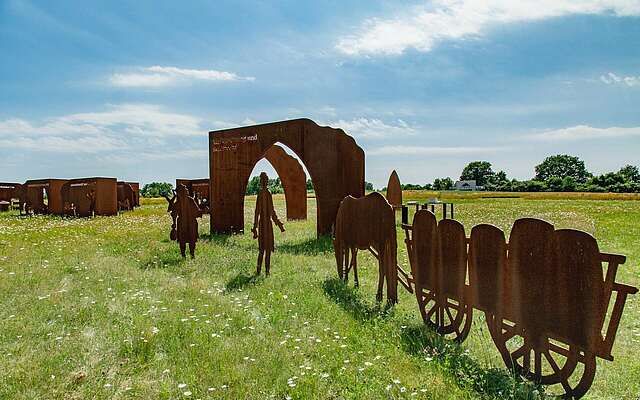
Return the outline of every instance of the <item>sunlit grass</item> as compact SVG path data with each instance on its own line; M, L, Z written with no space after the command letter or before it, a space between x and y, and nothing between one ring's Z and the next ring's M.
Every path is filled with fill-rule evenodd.
M0 399L56 398L63 399L106 398L257 398L466 398L489 397L539 398L537 388L512 377L503 366L480 317L476 317L470 337L461 347L441 340L422 326L414 297L400 289L400 304L391 310L374 302L377 270L370 255L360 252L360 290L338 282L330 239L315 240L315 200L309 200L309 220L286 223L287 233L275 232L276 250L272 258L272 277L254 277L257 243L248 235L209 235L209 217L202 218L196 260L182 261L176 244L168 240L170 223L164 199L146 201L141 209L115 217L76 220L53 217L22 218L12 213L0 213ZM474 224L489 221L508 232L513 221L522 215L543 218L561 227L573 227L595 234L603 251L625 253L629 259L619 272L619 281L640 286L640 221L640 201L617 201L498 199L474 199L468 197L456 200L456 217L465 224L467 235ZM635 398L640 392L640 304L637 296L630 297L613 351L615 363L600 361L590 398ZM399 230L399 260L408 269L402 234ZM247 198L245 222L249 223L255 198ZM278 214L285 218L283 197L274 196ZM415 198L425 199L433 195L421 193Z

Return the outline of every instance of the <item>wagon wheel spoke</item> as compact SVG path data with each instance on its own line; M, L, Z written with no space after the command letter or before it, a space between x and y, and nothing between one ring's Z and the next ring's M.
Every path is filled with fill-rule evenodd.
M450 319L450 323L454 324L455 319L452 314L449 307L444 307L445 310L447 314ZM458 312L460 312L459 310Z
M547 349L544 353L545 357L553 370L557 374L560 379L560 383L567 394L571 393L573 390L570 385L568 381L568 376L564 376L564 375L554 359Z
M534 373L537 379L539 379L542 375L542 354L538 351L534 351Z

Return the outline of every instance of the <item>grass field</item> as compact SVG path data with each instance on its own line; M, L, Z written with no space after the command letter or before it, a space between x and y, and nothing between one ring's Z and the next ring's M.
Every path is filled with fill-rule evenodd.
M469 339L460 346L445 342L423 327L414 296L400 289L400 303L390 311L374 303L377 270L370 255L360 252L360 290L336 280L335 261L330 239L315 239L315 200L309 201L309 220L286 223L287 233L276 232L276 251L272 258L272 274L270 278L254 277L257 244L249 234L232 236L209 236L209 217L202 218L196 260L181 260L177 244L168 240L170 221L164 200L151 200L133 212L114 217L75 220L52 217L21 218L12 213L0 213L0 399L168 399L191 398L265 399L302 398L334 399L407 398L544 398L544 390L512 377L504 367L481 318L476 318ZM601 251L627 254L627 263L620 268L618 281L640 287L640 201L609 200L505 198L482 199L469 197L456 198L456 216L469 232L474 223L491 222L508 232L514 220L525 215L542 218L559 226L586 230L598 239ZM596 379L587 398L637 399L640 394L640 295L629 298L613 351L615 362L599 361ZM405 245L399 240L399 261L408 269ZM279 215L284 218L284 199L274 196ZM247 198L246 221L253 210L254 198ZM433 196L425 193L406 193L418 199Z

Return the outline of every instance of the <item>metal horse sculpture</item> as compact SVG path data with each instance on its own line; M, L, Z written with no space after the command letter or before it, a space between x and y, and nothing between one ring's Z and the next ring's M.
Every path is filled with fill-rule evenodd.
M374 192L362 198L357 199L351 196L345 197L340 204L336 217L334 247L339 277L347 282L349 270L353 267L355 285L358 286L357 265L357 249L368 250L378 259L379 269L379 276L377 294L377 301L382 301L382 291L385 277L387 285L387 299L390 304L397 303L397 283L398 279L397 260L397 243L394 212L391 206L381 194Z

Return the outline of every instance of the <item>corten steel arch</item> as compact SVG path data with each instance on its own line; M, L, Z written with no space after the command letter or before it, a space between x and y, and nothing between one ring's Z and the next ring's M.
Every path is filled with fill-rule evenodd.
M284 149L278 145L274 145L267 150L264 158L273 166L281 180L285 195L286 205L286 214L288 220L298 220L307 218L307 204L306 175L301 165L296 158L286 153Z
M359 197L364 196L364 153L354 140L340 129L319 126L309 119L292 120L210 132L209 136L212 220L210 225L212 233L244 232L244 195L250 174L257 161L264 157L267 150L278 141L293 150L306 166L313 182L317 201L317 235L331 234L340 201L348 195Z

